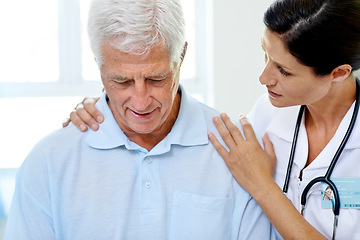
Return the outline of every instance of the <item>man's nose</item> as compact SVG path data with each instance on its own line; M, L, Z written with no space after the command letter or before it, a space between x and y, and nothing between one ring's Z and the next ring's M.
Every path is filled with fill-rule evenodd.
M151 99L149 93L150 90L144 81L140 81L142 82L136 83L134 85L133 94L131 98L132 100L132 104L136 109L137 110L141 111L145 111L148 106L150 105L151 101Z

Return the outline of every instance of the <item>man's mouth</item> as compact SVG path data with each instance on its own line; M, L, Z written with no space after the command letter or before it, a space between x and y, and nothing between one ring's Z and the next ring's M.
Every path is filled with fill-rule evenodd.
M155 111L155 109L151 111L143 112L133 111L135 110L130 109L131 113L133 116L134 117L137 119L141 120L145 120L151 118Z

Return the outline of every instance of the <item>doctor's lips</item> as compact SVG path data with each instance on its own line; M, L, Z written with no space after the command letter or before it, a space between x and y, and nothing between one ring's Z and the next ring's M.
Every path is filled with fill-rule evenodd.
M268 92L270 96L274 98L281 97L282 95L276 93L268 89Z

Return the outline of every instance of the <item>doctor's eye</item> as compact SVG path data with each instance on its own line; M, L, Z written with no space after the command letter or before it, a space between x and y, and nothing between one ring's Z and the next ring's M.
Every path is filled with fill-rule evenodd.
M279 68L280 73L285 76L290 76L291 74L287 72L282 68Z

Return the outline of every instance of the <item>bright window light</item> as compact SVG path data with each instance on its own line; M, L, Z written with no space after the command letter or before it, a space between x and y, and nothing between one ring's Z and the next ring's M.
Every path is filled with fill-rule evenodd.
M1 69L0 74L0 82L54 82L59 79L58 44L58 13L56 1L42 0L19 0L15 1L0 1L0 27L2 34L0 48L1 57L0 62Z
M86 27L90 0L20 0L16 1L0 1L0 28L4 34L0 48L1 55L0 62L2 69L0 73L0 111L8 114L0 119L0 129L1 133L0 144L4 150L0 151L0 168L18 168L35 143L48 133L61 126L63 119L68 116L72 108L85 96L100 96L102 88L99 71L90 48ZM202 32L205 27L200 25L204 10L205 0L182 0L186 24L186 39L189 44L181 72L181 82L189 92L200 101L204 100L203 92L205 88L198 70L199 66L204 70L205 60L199 60L199 46L205 45L199 42L198 32Z

